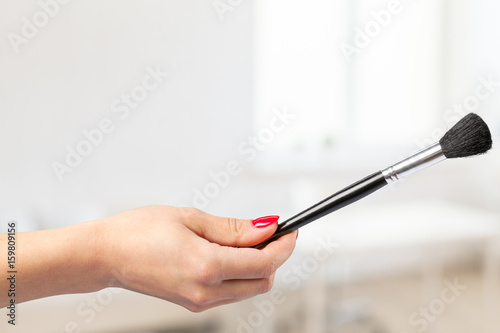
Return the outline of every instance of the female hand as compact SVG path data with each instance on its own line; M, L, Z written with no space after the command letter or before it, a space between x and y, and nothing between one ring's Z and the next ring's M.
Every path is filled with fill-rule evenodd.
M275 271L290 257L295 245L296 232L283 237L260 250L249 248L236 248L255 245L270 237L276 230L278 217L255 221L262 223L256 227L251 220L243 220L213 216L196 209L161 206L149 206L127 211L104 220L101 226L103 238L101 252L104 267L111 273L109 286L116 286L157 297L179 304L194 312L202 311L223 304L239 301L268 291L272 288Z

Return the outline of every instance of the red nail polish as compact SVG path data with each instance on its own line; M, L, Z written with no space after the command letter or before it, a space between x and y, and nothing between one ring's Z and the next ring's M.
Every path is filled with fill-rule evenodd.
M271 216L269 216L261 217L252 221L254 227L259 228L264 228L269 226L277 222L279 218L279 216L273 215Z
M299 230L297 230L296 239L298 239Z

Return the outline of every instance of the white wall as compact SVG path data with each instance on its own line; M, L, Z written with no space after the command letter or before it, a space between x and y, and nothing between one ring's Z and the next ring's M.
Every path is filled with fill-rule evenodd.
M24 17L30 18L41 10L37 1L0 1L0 133L1 167L0 180L1 220L19 219L21 223L34 223L28 227L54 227L111 214L127 208L149 204L191 204L193 188L209 180L208 170L220 168L235 154L236 146L251 130L253 53L252 42L252 3L245 3L220 19L210 1L73 1L61 7L58 13L26 44L20 44L16 53L7 35L11 32L21 35ZM63 163L67 154L66 145L74 149L84 137L80 132L97 127L101 119L108 117L116 128L71 174L64 174L62 183L57 178L50 165L55 161ZM111 110L113 101L140 84L149 66L171 74L123 121Z

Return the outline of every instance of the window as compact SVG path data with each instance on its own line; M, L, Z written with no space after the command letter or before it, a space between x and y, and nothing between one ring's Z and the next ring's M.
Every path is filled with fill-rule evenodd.
M354 146L358 149L372 149L376 146L385 150L403 145L418 149L415 140L429 135L429 129L435 128L441 119L444 74L443 65L443 1L345 0L314 0L306 2L295 0L260 0L256 2L255 78L255 129L263 128L268 120L273 107L287 107L298 117L268 149L264 158L287 163L286 158L297 154L328 154L340 157ZM345 52L354 48L355 53Z

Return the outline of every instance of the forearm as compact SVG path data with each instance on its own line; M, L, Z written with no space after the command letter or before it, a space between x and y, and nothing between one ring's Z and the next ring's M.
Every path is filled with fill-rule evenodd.
M97 228L98 221L92 221L58 229L21 233L16 234L16 282L15 301L18 303L49 296L73 293L82 293L96 291L106 287L106 273L98 254L99 238ZM0 237L0 243L2 256L0 263L0 308L7 306L11 298L8 294L10 284L7 263L7 235L3 233Z

